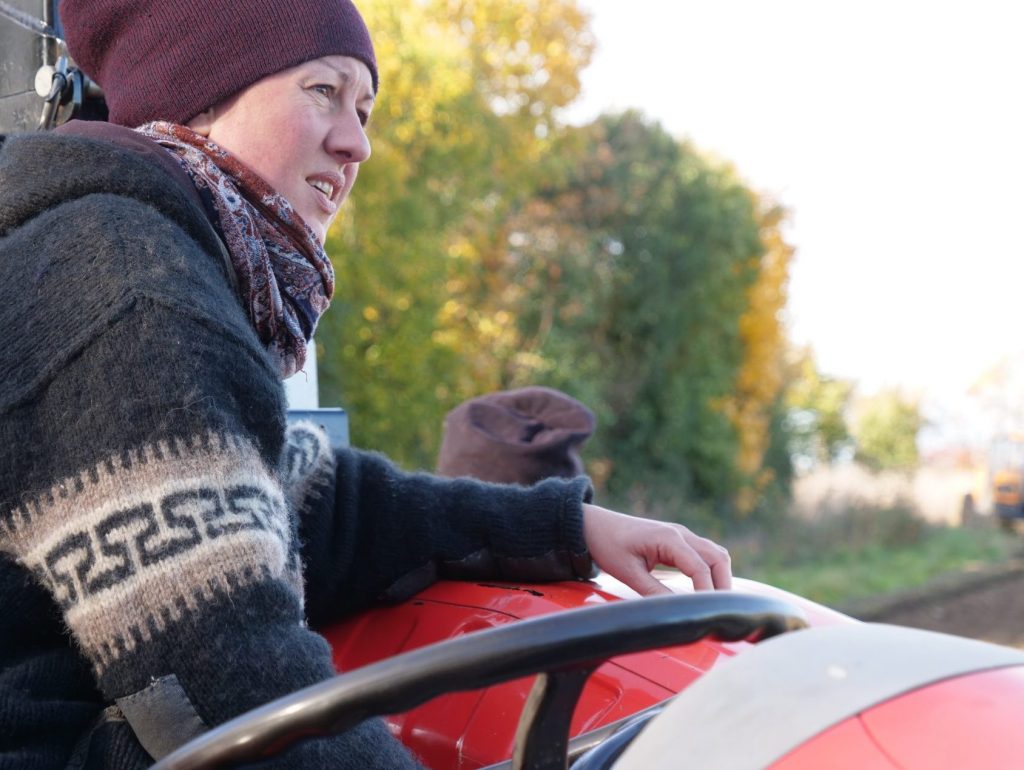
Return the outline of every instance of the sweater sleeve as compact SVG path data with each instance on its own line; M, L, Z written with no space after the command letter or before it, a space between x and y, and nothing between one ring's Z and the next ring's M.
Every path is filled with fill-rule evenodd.
M534 582L592 577L593 565L583 540L581 503L589 501L592 493L588 479L549 479L531 487L485 483L468 478L447 479L427 474L404 472L378 453L347 450L333 453L323 432L307 422L289 428L283 475L299 519L309 617L315 626L362 608L374 601L397 601L410 596L440 578L516 580Z
M0 512L0 547L48 590L76 646L88 660L103 698L119 704L149 754L163 753L194 734L280 696L334 675L326 642L305 625L294 512L286 503L279 468L284 436L283 398L278 377L223 275L219 257L200 249L195 236L156 208L125 196L89 193L41 211L0 238L0 258L8 277L0 308L10 342L0 354L3 379L0 406L0 468L5 484ZM370 721L352 732L290 749L272 767L409 768L418 765L378 721Z

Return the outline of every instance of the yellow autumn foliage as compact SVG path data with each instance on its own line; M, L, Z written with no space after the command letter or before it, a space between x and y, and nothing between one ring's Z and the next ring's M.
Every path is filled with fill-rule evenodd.
M747 291L747 308L738 321L744 356L736 376L735 393L723 402L722 407L738 431L739 445L736 462L747 483L737 492L736 507L742 513L749 512L757 502L759 492L774 480L772 472L762 466L771 438L772 412L784 384L784 359L786 347L786 335L781 316L787 300L787 286L793 249L784 239L780 229L787 214L782 207L760 202L760 234L765 252L756 260L757 278Z
M317 337L325 354L320 371L323 403L341 403L351 410L354 442L384 450L406 465L431 468L444 413L462 399L499 386L501 362L513 355L519 341L515 320L490 276L489 266L501 249L505 213L533 189L541 157L558 127L555 112L579 95L579 74L590 58L593 45L585 15L574 0L361 0L360 7L375 40L381 87L368 131L374 155L361 169L359 183L330 234L327 247L337 273L336 308L322 320Z

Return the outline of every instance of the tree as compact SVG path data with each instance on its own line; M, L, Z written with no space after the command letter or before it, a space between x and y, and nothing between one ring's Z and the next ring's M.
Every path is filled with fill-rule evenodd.
M528 191L554 124L553 112L573 99L579 90L578 72L588 61L592 45L585 18L573 0L366 0L359 5L375 35L382 87L370 128L374 157L362 168L355 194L329 236L327 247L338 275L334 309L324 317L317 336L321 351L321 387L325 403L342 403L351 410L353 443L384 450L406 466L433 467L444 412L465 398L498 384L494 366L465 364L483 344L514 326L507 313L481 311L469 301L478 295L494 229L499 230L504 211Z
M783 207L758 199L758 215L761 231L762 252L752 258L758 275L747 291L747 308L738 321L744 357L736 375L734 393L725 403L726 411L738 431L739 447L736 462L742 477L737 497L737 507L741 513L748 513L754 508L762 491L776 481L788 485L792 470L787 453L769 453L773 442L784 444L781 397L784 383L784 357L787 343L780 315L786 303L789 268L794 249L782 238L781 227L787 215Z
M336 307L325 317L318 332L324 401L351 409L354 444L385 450L406 466L433 467L444 412L465 398L502 387L542 383L563 389L594 408L601 423L588 451L588 469L615 497L663 487L676 497L736 502L739 489L751 499L770 481L778 459L780 321L791 250L780 237L784 211L753 194L729 165L712 161L636 112L606 117L580 129L560 126L556 114L579 93L579 74L594 47L585 17L573 0L366 0L361 6L376 34L382 86L371 129L375 156L364 166L354 198L327 241L337 272Z
M518 316L524 348L508 367L513 383L540 378L547 384L567 390L597 410L600 428L592 443L591 464L607 470L608 490L614 495L625 495L638 487L670 486L679 494L724 500L732 496L742 475L738 467L739 433L728 411L745 353L739 319L750 308L750 291L758 279L764 249L757 200L727 165L713 163L636 112L607 116L556 144L562 172L524 208L510 230L507 283L522 292Z
M853 390L852 382L822 374L819 370L812 351L808 347L795 352L789 368L790 380L786 390L785 401L788 408L787 430L790 437L791 451L798 464L806 468L834 461L851 446L851 438L847 423L847 415Z
M906 398L896 391L887 390L858 404L857 415L854 426L854 435L857 444L856 459L874 470L910 470L918 466L919 458L917 443L917 436L924 423L917 400Z

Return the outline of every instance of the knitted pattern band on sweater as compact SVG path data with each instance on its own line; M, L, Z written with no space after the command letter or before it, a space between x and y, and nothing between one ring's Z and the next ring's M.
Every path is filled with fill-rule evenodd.
M301 599L302 588L298 554L281 491L251 445L235 437L212 434L187 443L162 442L106 460L3 513L0 523L0 539L51 592L100 677L107 665L216 598L260 580L283 579ZM130 500L124 500L124 488L136 489ZM191 577L187 582L179 578L183 571Z

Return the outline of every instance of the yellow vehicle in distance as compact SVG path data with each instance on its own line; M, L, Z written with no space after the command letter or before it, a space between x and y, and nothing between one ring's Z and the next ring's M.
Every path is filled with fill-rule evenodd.
M997 436L992 443L989 460L989 468L994 511L1004 529L1014 529L1016 521L1024 518L1024 459L1024 433L1015 432Z

